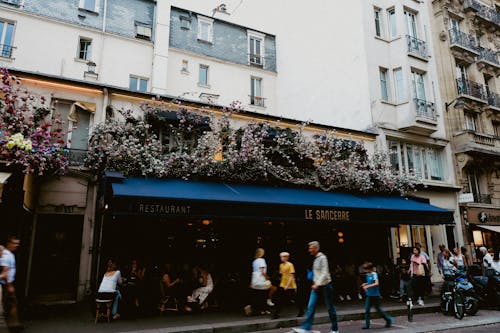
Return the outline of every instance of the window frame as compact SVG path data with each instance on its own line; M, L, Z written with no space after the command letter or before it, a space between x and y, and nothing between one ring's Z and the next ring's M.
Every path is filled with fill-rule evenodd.
M136 38L146 40L151 41L153 36L153 30L151 25L144 23L136 21L134 22L135 28L135 36ZM147 34L143 34L139 33L139 28L144 29L149 29L149 37Z
M387 19L388 37L391 39L396 39L398 36L397 22L396 11L395 7L391 7L386 10Z
M264 67L265 63L265 34L250 30L247 30L247 41L248 61L249 65L253 65L261 67ZM252 40L259 41L259 53L251 53L252 44L257 44L252 42ZM255 61L257 55L260 62ZM256 46L254 45L254 50L256 50Z
M92 61L92 48L93 40L94 39L86 37L80 36L79 35L78 42L77 59L81 61L86 61L84 62ZM88 42L88 46L85 52L85 57L81 58L82 48L82 41L84 41ZM89 46L90 48L89 50L88 48Z
M374 18L375 36L378 37L382 38L384 37L383 20L382 13L382 9L378 7L374 6L373 9Z
M4 27L1 32L0 37L0 45L2 45L2 49L0 51L0 58L7 59L11 59L12 57L12 52L14 48L14 44L16 29L16 23L17 22L6 19L0 18L0 22L4 24ZM5 39L7 34L8 26L12 26L12 28L10 44L5 44ZM5 47L7 46L8 48L8 57L4 56L7 52L5 52Z
M149 78L148 78L141 76L131 74L130 76L129 74L129 88L131 91L144 92L146 92L145 93L149 91ZM135 89L131 87L131 81L132 79L136 79L137 81ZM146 88L145 90L141 90L141 82L145 82L144 81L146 82Z
M407 93L407 89L406 82L403 69L404 68L401 67L393 69L395 92L396 96L395 97L396 103L400 104L403 103L407 102L408 98ZM397 73L401 73L400 78L398 78ZM401 82L401 85L398 83ZM401 90L399 89L401 86Z
M89 0L80 0L79 3L79 9L82 10L94 13L99 13L100 0L93 0L95 1L94 8L92 9L86 7L86 2Z
M476 113L472 112L464 112L464 120L465 129L466 131L470 131L477 132L478 130L478 118Z
M198 77L198 85L202 87L210 87L209 80L210 79L209 76L210 66L205 64L199 64ZM206 82L204 83L201 82L201 70L204 69L205 69L206 73L205 76Z
M264 102L263 91L263 80L261 77L251 76L250 79L250 105L254 106L263 107L265 106ZM257 82L259 83L258 86L259 89L257 89ZM258 90L258 95L257 93Z
M214 19L199 15L197 15L197 37L198 41L206 42L209 43L213 43L213 37L214 31L213 27ZM202 27L203 23L208 25L208 29L207 33L208 33L207 39L206 40L202 34Z
M379 67L379 75L380 93L380 97L381 101L388 102L390 102L390 85L388 73L388 69L384 67ZM385 89L385 99L384 96L384 87ZM382 75L384 76L384 80L382 79Z

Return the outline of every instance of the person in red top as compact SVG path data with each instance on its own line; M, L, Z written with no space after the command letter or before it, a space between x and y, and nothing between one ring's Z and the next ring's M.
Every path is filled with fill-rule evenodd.
M409 273L411 277L411 285L413 292L413 296L417 298L417 304L422 306L424 305L425 283L425 274L427 262L426 258L422 255L420 249L417 247L413 247L413 254L410 259L410 266Z

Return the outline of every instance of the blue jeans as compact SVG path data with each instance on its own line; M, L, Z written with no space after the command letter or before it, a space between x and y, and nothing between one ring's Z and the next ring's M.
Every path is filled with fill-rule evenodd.
M387 314L386 312L381 309L380 304L381 301L379 296L366 296L365 305L365 323L366 327L370 327L370 312L372 305L376 310L388 323L392 323L393 321L392 317Z
M112 316L114 316L118 313L118 309L119 303L122 297L120 292L118 289L115 291L115 295L112 307Z
M306 319L301 328L307 330L311 330L313 324L315 312L318 300L319 294L323 294L325 304L328 310L329 316L331 323L331 331L338 331L338 327L336 310L333 301L333 287L331 283L320 287L316 290L311 290L306 315Z

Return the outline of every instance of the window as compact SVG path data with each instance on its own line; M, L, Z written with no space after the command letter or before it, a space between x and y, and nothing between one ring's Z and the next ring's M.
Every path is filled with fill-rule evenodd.
M251 80L251 87L250 104L258 106L264 106L264 99L262 96L262 79L260 78L252 77Z
M90 61L91 59L92 44L92 40L87 38L84 38L80 37L79 42L78 58L82 60Z
M204 41L212 43L213 39L213 19L207 18L202 16L198 16L198 39Z
M92 116L95 112L95 104L85 102L61 100L55 100L55 114L60 115L60 119L62 120L61 127L65 133L65 139L67 147L71 149L70 160L79 159L83 162L88 145L89 134L93 116Z
M181 16L179 17L180 21L180 25L181 29L188 30L190 29L191 21L191 17Z
M455 32L461 31L460 30L459 23L460 23L457 19L453 18L450 18L450 29L451 29Z
M424 78L424 74L419 72L413 71L412 72L412 83L414 98L416 99L425 101L426 99L425 89Z
M209 85L208 76L209 66L204 65L200 65L199 68L199 79L198 84L203 86L207 86Z
M397 36L397 30L396 13L394 8L392 8L387 10L388 22L389 34L391 38L396 38Z
M382 25L381 10L378 8L374 8L374 16L375 30L376 36L381 37L382 37Z
M89 11L96 12L98 12L98 8L99 0L80 0L80 3L79 8Z
M188 60L184 60L186 59L182 60L182 64L181 71L183 74L189 74L188 65Z
M486 175L480 170L469 169L466 171L467 175L467 183L468 187L466 190L470 193L472 193L474 198L474 202L479 203L491 204L491 197L488 193L488 187Z
M401 68L394 70L394 78L396 89L396 95L397 103L401 103L405 102L407 98L406 94L405 83L403 75L403 72Z
M147 40L151 40L152 34L152 30L151 26L143 23L137 22L135 22L136 36L138 38Z
M408 11L405 11L404 14L406 19L407 27L407 32L409 36L414 38L418 38L417 27L417 23L416 14Z
M0 57L7 58L11 58L12 56L13 42L14 24L9 22L0 21Z
M428 180L444 180L442 162L442 149L420 145L397 141L388 141L389 153L390 161L392 168L402 173L408 173L413 172L417 178Z
M493 127L493 132L494 134L497 138L500 137L500 122L494 122L492 123Z
M388 88L388 82L387 69L383 68L379 68L380 85L381 89L381 99L384 101L389 101Z
M476 114L467 112L466 114L465 112L465 129L471 131L477 131L477 118Z
M129 79L129 89L131 90L143 92L147 92L148 88L148 79L143 78L131 75Z

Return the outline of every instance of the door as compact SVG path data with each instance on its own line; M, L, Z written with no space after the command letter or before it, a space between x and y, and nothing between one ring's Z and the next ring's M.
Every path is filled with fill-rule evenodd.
M409 36L416 39L418 38L417 29L416 15L413 13L405 11L405 16L407 24L407 31Z
M80 215L39 215L35 238L32 272L30 277L31 289L30 296L41 296L54 295L54 299L61 300L74 300L76 296L78 281L83 222L84 218Z

